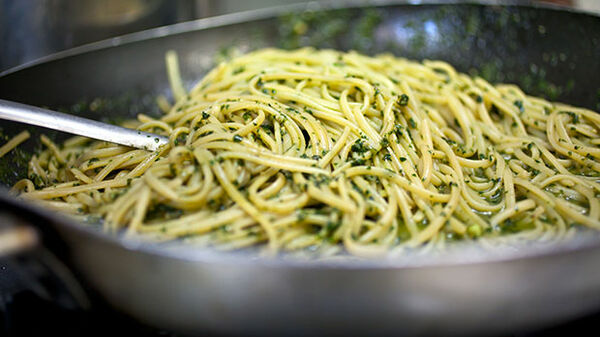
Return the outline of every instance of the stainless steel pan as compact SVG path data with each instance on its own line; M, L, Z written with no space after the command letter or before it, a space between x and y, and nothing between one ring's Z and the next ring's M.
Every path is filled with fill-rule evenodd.
M116 238L1 193L1 210L35 225L48 246L70 266L86 289L97 293L115 308L149 325L190 333L212 332L235 335L309 335L492 334L514 332L559 323L600 308L600 238L587 234L559 245L522 247L494 252L482 252L465 247L444 255L403 258L397 261L311 263L278 259L270 260L239 254L224 254L175 246L158 246ZM520 83L529 92L596 109L600 80L593 75L600 73L600 17L561 9L467 4L439 5L390 5L374 8L352 8L331 12L312 6L260 11L207 19L139 33L71 50L7 72L0 77L0 97L35 105L61 108L95 119L131 116L140 112L153 113L153 95L168 92L163 60L166 50L177 50L185 79L194 82L205 72L220 49L234 45L244 50L269 45L298 46L306 43L345 49L356 48L371 53L389 51L403 57L443 59L470 73L479 68L488 79ZM31 140L23 153L17 151L0 160L0 178L7 187L26 173L25 158L37 145ZM2 122L4 134L15 134L22 126ZM292 29L300 17L310 28L306 31ZM280 16L291 10L295 15ZM35 136L42 130L31 129Z

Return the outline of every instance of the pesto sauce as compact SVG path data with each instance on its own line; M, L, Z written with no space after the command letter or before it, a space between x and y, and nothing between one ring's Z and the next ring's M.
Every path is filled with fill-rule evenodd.
M537 41L551 38L556 32L557 27L546 26L535 11L509 6L441 5L429 10L410 11L412 6L403 7L410 15L402 15L393 8L368 7L361 9L346 9L311 11L284 14L278 18L278 46L285 49L291 49L307 46L323 48L350 49L369 54L387 51L397 55L414 59L443 59L472 76L479 76L492 83L508 82L517 84L526 92L552 100L557 100L574 92L577 87L575 79L562 76L551 78L550 74L558 67L562 69L576 67L570 51L561 46L538 48L542 51L540 57L527 56L523 60L522 42L524 38ZM391 29L401 32L401 37L390 37L387 31L382 42L376 34L381 27L384 32ZM600 88L598 88L593 108L600 109ZM464 61L464 53L470 53L469 61ZM498 39L500 44L491 44ZM472 49L480 49L472 54Z

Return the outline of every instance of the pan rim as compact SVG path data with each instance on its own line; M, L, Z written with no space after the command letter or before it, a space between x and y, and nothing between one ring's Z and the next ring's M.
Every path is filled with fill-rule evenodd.
M296 258L292 259L276 257L263 257L253 253L248 254L241 252L223 252L208 248L199 248L175 242L157 243L111 234L80 222L63 214L50 210L31 202L27 202L10 195L6 188L0 188L0 206L9 206L11 212L26 212L28 219L41 220L45 223L49 221L55 226L63 227L80 235L88 236L92 239L133 253L147 254L154 257L165 258L186 262L208 264L226 264L240 266L251 266L269 268L328 269L359 270L401 270L463 267L494 263L507 263L575 254L580 254L600 249L600 235L580 236L576 239L559 241L548 244L534 244L530 246L506 247L490 250L475 249L475 245L467 242L458 244L453 248L440 254L408 255L392 259L379 259L320 261Z
M274 18L282 14L296 10L329 10L389 6L463 5L472 5L506 7L529 8L551 10L595 17L600 17L600 13L585 10L556 4L532 2L528 0L387 0L371 0L366 2L359 0L351 0L339 1L329 0L324 2L311 1L288 5L282 5L221 15L182 22L170 25L157 27L96 41L53 53L4 70L0 71L0 78L10 75L17 72L54 61L87 53L159 38L169 36L248 22Z
M583 253L587 251L600 249L600 241L597 235L591 235L575 240L556 242L549 245L534 245L516 250L510 248L483 252L474 256L467 256L474 251L468 248L459 248L462 244L457 245L458 249L450 254L421 256L411 261L406 255L395 260L374 260L319 262L291 259L251 257L247 254L219 252L213 249L201 249L176 243L160 244L145 242L108 233L86 226L75 220L10 195L5 188L0 188L0 202L14 207L41 219L47 219L57 225L104 242L122 249L165 258L197 263L229 263L239 265L249 265L261 267L322 269L340 268L344 269L379 270L450 267L495 263L504 263L520 260L546 258L561 255ZM179 34L274 18L281 14L295 10L332 10L336 9L404 5L411 6L434 5L471 5L532 8L558 11L591 16L598 18L600 14L564 6L517 1L505 2L498 0L458 0L384 1L380 0L367 3L360 1L347 1L339 3L324 3L310 2L266 8L200 19L141 31L87 44L49 55L0 72L0 78L40 65L91 52ZM473 246L466 242L465 246Z

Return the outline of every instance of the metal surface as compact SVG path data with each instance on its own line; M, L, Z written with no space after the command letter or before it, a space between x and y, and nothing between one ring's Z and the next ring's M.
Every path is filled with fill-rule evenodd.
M600 308L600 238L590 235L554 245L535 245L488 252L463 247L442 255L412 256L393 261L318 263L261 258L176 246L159 246L111 236L6 195L0 195L2 209L41 218L47 231L57 232L64 243L63 255L88 286L116 308L149 325L198 334L209 332L231 335L472 335L512 333L561 322ZM355 48L359 42L370 53L387 51L403 57L441 59L456 65L459 70L488 69L486 77L503 76L503 80L519 83L533 94L546 95L580 106L596 107L600 79L588 75L600 72L600 18L565 10L473 5L399 5L380 8L382 19L365 42L351 33L362 26L360 17L370 11L363 8L351 9L340 16L317 17L318 21L340 23L339 36L325 39L315 35L298 38L299 42L346 49ZM58 108L99 97L122 103L123 94L130 91L138 104L125 111L117 104L98 110L81 109L91 118L118 113L132 114L150 109L152 100L145 97L168 92L163 62L166 50L177 50L184 80L196 80L213 64L212 57L220 48L234 45L244 50L267 45L281 45L279 38L289 32L282 21L270 18L279 12L260 11L184 24L83 47L4 74L0 79L1 98ZM3 178L7 186L19 178L18 173ZM296 6L290 21L301 16L302 8ZM2 123L4 130L19 131L17 126ZM530 82L540 78L541 68L545 82ZM312 15L320 10L311 5ZM490 61L498 71L489 70ZM0 163L12 160L9 154Z
M207 0L82 0L75 1L69 0L38 1L32 0L15 1L11 0L0 0L0 39L5 47L0 50L0 71L16 65L62 50L94 41L141 30L193 19L210 15L210 8L201 7Z
M38 243L38 239L37 234L32 227L18 226L19 227L3 228L0 232L0 258L25 251L37 245Z
M2 119L24 123L82 136L146 150L155 151L170 141L167 137L157 135L100 122L76 116L23 104L0 99L0 119Z

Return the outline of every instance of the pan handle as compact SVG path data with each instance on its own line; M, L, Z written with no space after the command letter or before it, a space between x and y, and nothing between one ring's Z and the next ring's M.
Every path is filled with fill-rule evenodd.
M40 243L39 235L35 229L26 225L15 225L10 227L0 230L0 258L8 257L9 256L26 252L38 246Z
M45 247L41 232L26 220L16 215L11 214L4 211L0 211L0 255L0 261L4 259L14 259L16 262L24 259L33 259L45 266L48 272L55 276L81 308L87 310L92 306L88 295L69 267L64 263L49 249Z

